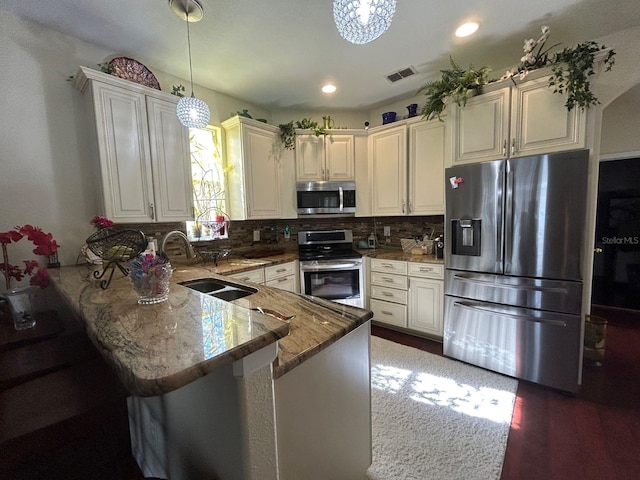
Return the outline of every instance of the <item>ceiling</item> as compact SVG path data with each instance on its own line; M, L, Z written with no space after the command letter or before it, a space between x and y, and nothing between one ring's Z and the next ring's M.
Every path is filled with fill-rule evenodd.
M541 25L550 25L551 35L547 45L561 44L560 48L640 25L640 11L635 0L447 0L398 0L392 25L386 33L367 45L354 45L342 39L335 28L331 0L200 0L204 8L204 20L190 25L194 76L194 83L269 108L332 109L365 109L412 96L424 82L439 76L439 69L448 67L450 54L463 68L469 64L490 66L494 77L500 77L505 69L519 64L525 38L538 38ZM186 24L171 11L166 0L3 0L0 8L52 29L92 43L120 55L132 57L146 65L185 79L189 79ZM452 33L460 23L470 19L480 22L479 32L466 39L456 39ZM392 84L385 75L408 66L414 66L418 74ZM321 85L329 81L335 83L339 90L330 96L320 93ZM111 57L95 60L100 64Z

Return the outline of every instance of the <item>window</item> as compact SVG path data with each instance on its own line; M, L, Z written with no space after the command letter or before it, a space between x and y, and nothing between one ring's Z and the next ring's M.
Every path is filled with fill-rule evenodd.
M203 129L189 129L190 143L191 166L194 200L194 213L195 221L187 223L187 229L191 239L200 240L207 240L219 238L228 238L228 217L226 213L226 171L222 154L221 143L221 128L209 126Z

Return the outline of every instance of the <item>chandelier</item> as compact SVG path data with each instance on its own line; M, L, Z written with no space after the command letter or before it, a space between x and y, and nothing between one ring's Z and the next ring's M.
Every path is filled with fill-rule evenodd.
M169 5L176 14L187 23L187 31L189 62L191 91L191 97L182 97L179 101L176 107L176 112L180 121L185 127L192 128L203 128L208 125L210 117L210 111L208 105L202 100L195 97L193 91L193 79L190 40L189 23L201 21L203 15L203 9L201 4L196 0L169 0Z
M374 40L383 34L390 26L395 10L396 4L396 0L333 0L333 7L334 21L341 36L346 40L355 44L364 44Z

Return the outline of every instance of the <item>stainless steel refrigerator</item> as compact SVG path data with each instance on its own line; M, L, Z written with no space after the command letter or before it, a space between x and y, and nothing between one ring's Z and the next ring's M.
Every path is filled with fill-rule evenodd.
M446 169L445 262L444 354L477 366L568 392L577 392L580 375L582 279L582 250L587 198L588 149L457 166Z

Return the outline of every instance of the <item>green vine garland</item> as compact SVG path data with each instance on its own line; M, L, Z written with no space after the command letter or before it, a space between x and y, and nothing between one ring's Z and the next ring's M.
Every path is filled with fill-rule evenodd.
M316 122L308 118L304 118L299 121L291 121L285 124L279 124L280 132L280 139L285 149L291 150L295 150L295 129L303 129L312 130L316 136L325 135L327 130Z
M552 74L549 80L549 86L553 88L554 93L567 93L566 107L570 111L577 106L583 109L600 103L590 89L589 77L595 74L594 67L594 60L595 54L602 50L606 50L605 45L601 46L593 41L587 41L570 48L566 48L555 54L551 68ZM615 63L615 50L609 50L603 62L606 66L605 71L610 71Z

